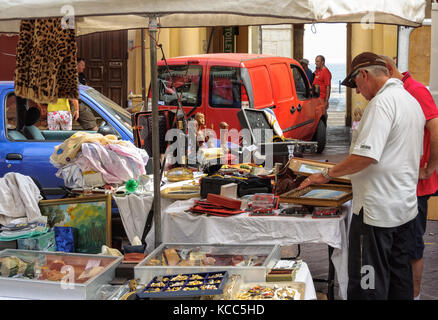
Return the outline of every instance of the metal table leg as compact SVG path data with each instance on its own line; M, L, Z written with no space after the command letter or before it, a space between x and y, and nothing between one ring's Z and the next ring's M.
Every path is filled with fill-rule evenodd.
M334 287L335 279L334 281L335 275L335 271L333 263L331 259L333 252L334 248L330 246L328 246L328 253L329 263L328 278L326 279L318 279L316 278L312 280L315 282L326 282L328 286L327 287L327 299L330 300L334 300Z
M327 283L328 281L328 300L334 300L334 296L335 270L334 265L331 258L334 250L334 248L330 246L328 246L329 265L328 278Z

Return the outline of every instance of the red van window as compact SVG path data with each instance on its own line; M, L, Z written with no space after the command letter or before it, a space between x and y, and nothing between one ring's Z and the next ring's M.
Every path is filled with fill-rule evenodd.
M292 64L290 66L292 70L295 86L296 91L297 95L300 100L305 100L309 98L310 97L309 90L309 85L307 80L306 77L303 72L299 67Z
M254 103L255 108L264 108L272 106L273 102L272 89L268 71L265 66L258 66L253 68L248 68L253 89Z
M271 69L272 83L274 91L274 95L276 96L277 101L282 101L291 99L293 95L292 92L292 87L291 80L289 74L288 65L284 63L277 63L270 66Z
M159 97L158 105L174 106L178 106L178 96L181 100L182 106L197 106L201 105L202 67L193 65L170 65L168 70L166 66L158 66L158 73Z
M232 67L213 66L210 68L209 89L209 103L211 107L226 108L241 108L241 91L240 68Z

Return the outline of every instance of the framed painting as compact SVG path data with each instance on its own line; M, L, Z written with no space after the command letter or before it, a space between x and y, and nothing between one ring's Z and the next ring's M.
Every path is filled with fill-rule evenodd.
M326 184L322 184L318 185L311 185L301 190L297 190L295 189L285 193L281 194L279 197L280 202L287 203L292 203L312 206L333 207L339 207L344 203L352 199L352 190L351 186L344 185Z
M93 254L100 253L102 245L106 245L111 247L111 195L90 196L84 196L80 197L50 200L41 200L39 203L41 214L48 217L48 224L50 228L55 226L72 227L77 229L77 246L74 251L81 253L88 253Z
M289 161L289 167L294 173L298 173L304 175L310 175L316 173L321 173L323 169L332 167L336 165L335 163L317 161L315 160L309 160L301 158L296 158L292 157ZM333 181L351 184L351 181L347 175L342 177L334 178Z

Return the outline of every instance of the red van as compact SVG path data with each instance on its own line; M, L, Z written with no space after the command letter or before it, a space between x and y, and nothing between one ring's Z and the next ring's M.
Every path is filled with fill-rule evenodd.
M327 116L325 106L319 96L319 89L312 88L300 64L295 60L290 58L256 54L222 53L168 58L166 67L165 61L159 61L158 68L159 95L158 100L159 109L173 109L178 105L178 95L188 118L201 111L205 116L206 127L214 129L219 137L219 124L223 121L227 122L231 128L242 129L236 114L242 108L251 108L260 109L269 108L273 110L286 138L318 142L318 152L322 152L325 146L326 138L326 126Z

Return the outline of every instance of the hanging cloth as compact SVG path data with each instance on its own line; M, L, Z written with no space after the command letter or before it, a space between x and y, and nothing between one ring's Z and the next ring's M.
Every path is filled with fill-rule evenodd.
M77 48L75 36L75 30L61 26L61 18L49 18L41 19L21 20L19 39L17 44L16 57L15 82L15 94L20 97L30 99L41 104L56 103L58 98L73 99L78 99L79 95L78 89L77 54Z

